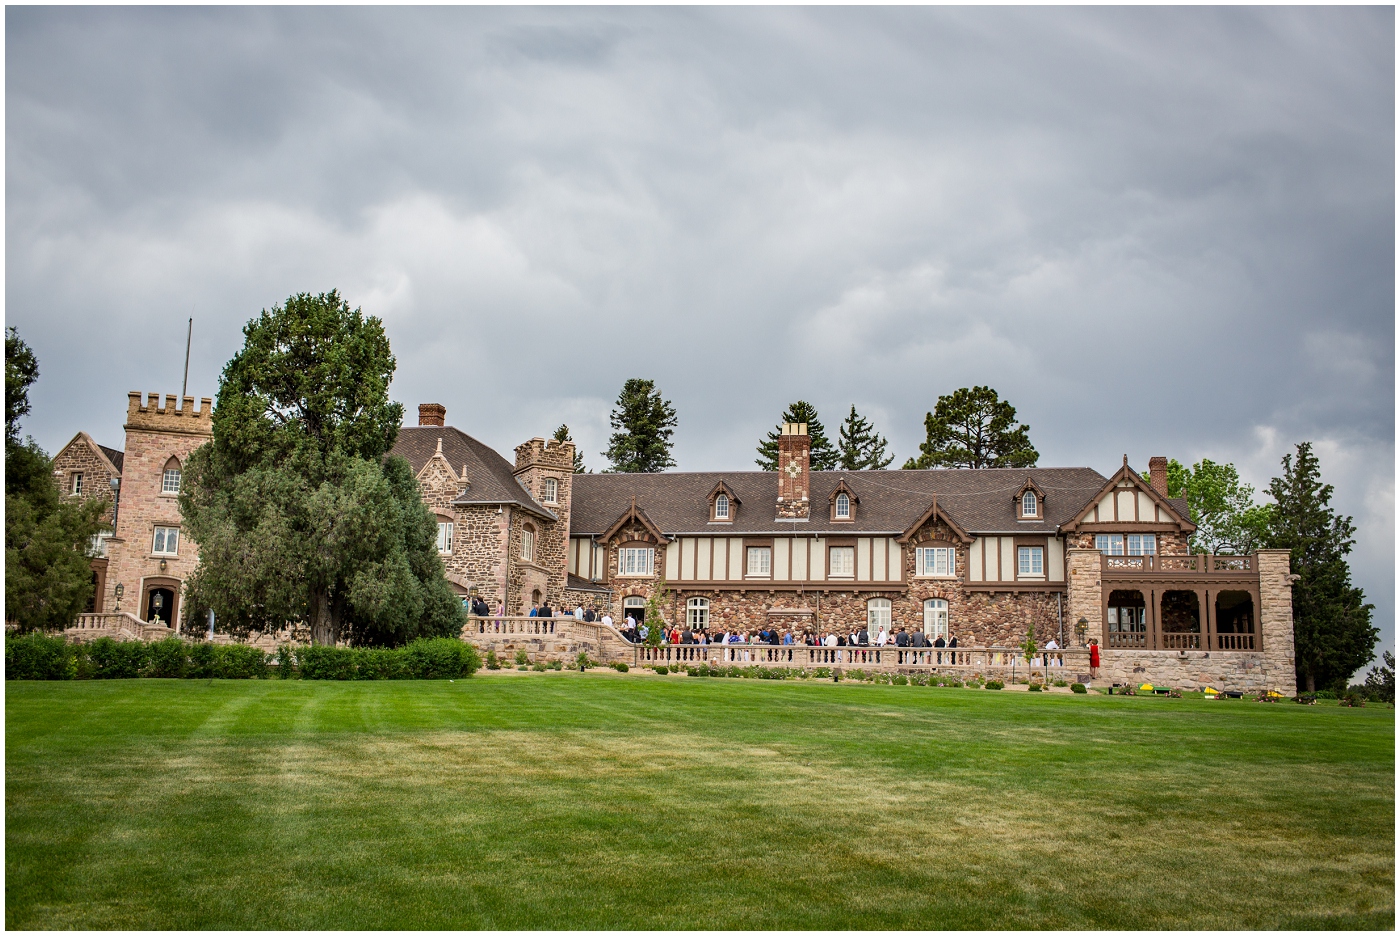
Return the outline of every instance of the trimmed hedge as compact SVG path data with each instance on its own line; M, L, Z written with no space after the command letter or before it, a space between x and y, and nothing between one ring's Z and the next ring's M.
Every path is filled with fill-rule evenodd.
M140 677L249 679L269 676L269 655L261 649L243 644L215 644L205 641L191 642L173 636L158 642L116 641L106 636L86 644L70 643L65 638L35 632L21 637L7 637L5 644L5 675L7 679L42 680L135 678ZM329 647L278 648L279 678L328 679L440 679L470 676L482 663L474 647L450 638L419 640L398 649Z

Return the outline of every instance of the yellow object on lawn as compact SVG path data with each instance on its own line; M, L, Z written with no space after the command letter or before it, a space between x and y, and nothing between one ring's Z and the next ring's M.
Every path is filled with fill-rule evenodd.
M1217 695L1218 691L1211 687L1207 687L1203 690L1206 695Z
M1139 687L1140 691L1150 692L1154 690L1153 684L1148 683L1144 683Z

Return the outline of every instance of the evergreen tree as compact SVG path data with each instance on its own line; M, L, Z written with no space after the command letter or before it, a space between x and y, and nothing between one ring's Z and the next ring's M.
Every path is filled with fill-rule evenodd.
M858 415L853 404L849 414L839 429L838 454L838 466L845 470L884 469L893 461L894 456L887 451L888 441L879 435L868 421Z
M1029 441L1029 425L1016 425L1016 410L1009 402L1001 400L994 389L984 386L957 389L953 394L939 397L934 411L925 415L926 441L920 445L921 454L905 463L903 469L946 468L1035 467L1039 454Z
M670 402L663 399L651 380L633 378L626 381L610 418L613 431L608 449L602 454L610 461L610 472L646 473L659 472L676 464L671 454L672 438L677 422L677 414Z
M1237 471L1231 463L1220 464L1204 459L1189 468L1173 459L1168 463L1168 497L1187 499L1190 520L1198 526L1190 541L1191 552L1246 555L1259 549L1268 541L1271 518L1271 506L1255 504L1253 487L1240 481ZM1142 476L1150 482L1150 472Z
M839 454L825 433L824 428L818 417L816 407L800 399L787 407L774 431L770 432L757 448L759 456L755 463L764 471L778 471L778 447L783 423L807 423L810 448L810 469L814 471L834 470L837 466Z
M574 473L586 473L587 470L584 464L580 448L576 445L573 460L573 469ZM568 425L562 424L554 433L554 440L562 442L573 442Z
M225 367L213 416L213 438L189 457L179 502L187 530L200 548L199 565L186 584L191 616L212 608L225 628L236 634L279 629L286 622L308 622L315 643L399 644L418 636L456 636L462 624L462 609L448 585L436 549L436 519L422 501L410 465L400 457L385 457L396 436L404 409L387 398L395 363L380 321L353 309L334 291L320 295L298 294L244 326L245 346Z
M1355 528L1351 517L1341 517L1329 506L1334 486L1321 484L1319 463L1309 442L1296 445L1296 462L1292 454L1283 457L1283 476L1273 479L1268 490L1273 499L1269 543L1270 547L1290 550L1291 570L1298 578L1292 587L1297 679L1309 692L1321 688L1344 688L1350 676L1370 660L1379 631L1371 622L1373 605L1364 602L1364 593L1351 585L1349 567L1345 558L1354 545Z
M1378 667L1372 667L1369 671L1364 682L1365 687L1375 693L1376 697L1387 703L1393 703L1395 682L1394 677L1394 657L1389 651L1385 651L1382 656L1382 665Z
M5 613L7 621L16 623L21 631L62 628L71 624L93 594L90 556L92 539L103 526L99 518L105 511L105 502L97 499L75 502L61 496L52 476L52 462L32 438L20 439L20 420L31 411L27 393L39 375L37 357L12 327L6 331L6 379L5 500L6 526Z

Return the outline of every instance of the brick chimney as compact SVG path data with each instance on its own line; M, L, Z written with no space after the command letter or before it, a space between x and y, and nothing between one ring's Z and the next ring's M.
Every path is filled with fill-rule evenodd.
M1154 491L1164 498L1168 497L1168 458L1161 456L1156 456L1149 459L1149 466L1150 484Z
M419 404L419 426L430 426L441 427L445 425L445 406L435 403Z
M810 440L807 423L784 423L778 441L779 493L777 503L777 516L782 519L810 519Z

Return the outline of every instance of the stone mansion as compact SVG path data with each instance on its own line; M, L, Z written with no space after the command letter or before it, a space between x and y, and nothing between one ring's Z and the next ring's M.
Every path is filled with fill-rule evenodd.
M618 621L641 610L664 581L667 620L697 630L906 630L958 638L960 646L1013 647L1033 628L1038 642L1078 648L1097 640L1108 668L1129 674L1189 671L1192 680L1226 682L1235 671L1291 693L1294 687L1291 581L1287 551L1265 551L1249 556L1190 555L1188 539L1194 528L1184 501L1166 497L1166 458L1152 458L1148 483L1125 462L1108 478L1091 468L812 471L805 424L785 425L779 440L779 471L573 474L574 444L534 438L516 447L512 461L451 425L441 404L421 404L417 426L403 426L392 452L410 461L427 505L438 515L438 547L450 583L464 598L475 594L507 615L525 615L535 606L606 609ZM96 612L122 607L143 619L179 626L182 583L197 563L197 546L182 537L177 500L182 460L210 436L211 401L129 394L125 449L108 449L81 432L54 458L55 481L69 496L115 498L115 530L93 563Z

